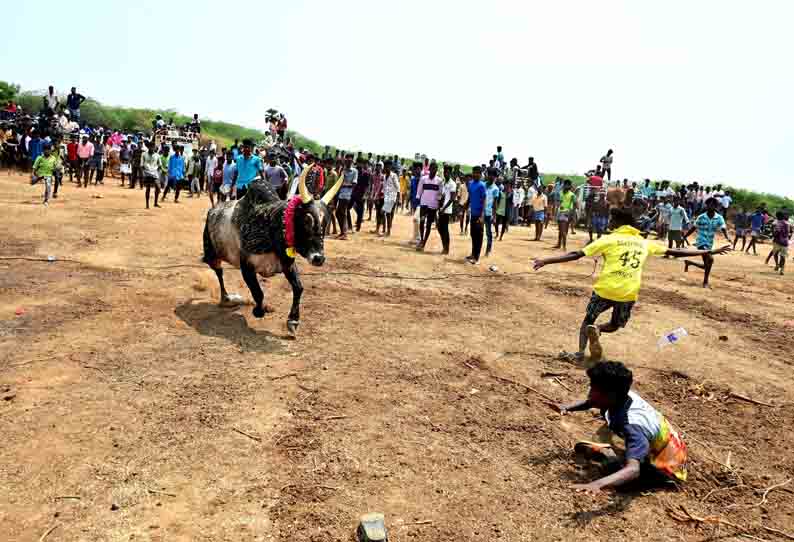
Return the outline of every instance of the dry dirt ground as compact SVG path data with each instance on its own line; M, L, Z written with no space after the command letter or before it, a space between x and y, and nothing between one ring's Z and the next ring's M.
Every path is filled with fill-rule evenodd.
M593 497L575 494L570 485L595 477L593 467L575 462L570 451L577 437L590 435L600 424L592 413L559 418L538 394L510 381L520 382L560 402L582 397L588 388L583 370L556 358L561 349L573 349L592 283L592 260L530 272L530 256L552 254L551 231L543 243L531 243L527 229L514 228L486 263L475 268L462 263L469 241L454 231L452 256L441 257L436 236L422 255L405 246L411 222L399 216L394 238L385 240L363 232L347 242L327 241L328 264L319 271L303 264L305 291L299 340L288 340L285 325L291 294L283 276L268 280L267 298L276 311L260 321L251 316L251 306L219 309L214 275L199 263L206 199L188 199L146 212L141 191L122 190L109 178L103 188L78 189L69 184L47 210L40 205L40 187L30 187L25 176L0 175L0 436L0 540L8 541L146 541L352 541L358 517L369 510L385 512L391 541L668 540L783 540L794 531L794 482L763 492L794 477L792 278L775 276L759 257L734 254L717 258L712 291L701 289L699 273L682 274L682 263L658 259L649 263L640 300L628 329L605 339L606 354L634 369L637 390L682 429L691 451L690 480L681 490L634 487ZM679 344L658 352L656 337L681 325L691 334ZM675 520L668 512L681 506L709 523ZM250 298L237 270L228 270L229 288ZM765 402L768 407L730 397L732 392ZM58 257L56 263L9 259L14 257L45 258ZM431 280L373 277L393 273ZM582 246L582 232L571 245Z

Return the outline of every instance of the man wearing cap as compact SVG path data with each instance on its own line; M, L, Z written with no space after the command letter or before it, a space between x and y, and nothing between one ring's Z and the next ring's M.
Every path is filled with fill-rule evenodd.
M261 158L257 155L252 155L253 143L250 139L243 140L243 153L236 158L236 177L235 182L237 197L239 200L247 194L248 187L253 180L264 173L264 167Z

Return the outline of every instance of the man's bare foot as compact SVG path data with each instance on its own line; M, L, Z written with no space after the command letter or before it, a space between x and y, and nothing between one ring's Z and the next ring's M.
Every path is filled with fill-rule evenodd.
M591 356L591 361L596 362L601 360L603 355L603 350L600 344L600 332L597 326L593 325L587 326L587 333Z

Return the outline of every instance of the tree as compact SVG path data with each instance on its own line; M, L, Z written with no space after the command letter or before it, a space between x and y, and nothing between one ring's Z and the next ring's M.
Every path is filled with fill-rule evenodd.
M21 86L10 83L4 81L0 81L0 102L4 103L10 100L14 100L19 92Z

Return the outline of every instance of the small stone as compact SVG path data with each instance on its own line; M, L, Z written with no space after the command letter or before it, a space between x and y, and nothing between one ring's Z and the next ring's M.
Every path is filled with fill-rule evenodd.
M388 540L384 516L382 513L369 513L361 517L360 522L357 532L357 540L360 542L385 542Z
M722 341L728 341L729 339L730 338L726 335L721 335L720 337L719 335L719 340Z
M16 397L16 393L12 392L8 392L10 393L5 393L2 398L3 398L4 401L10 401Z
M115 511L119 509L118 505L114 503L112 503L110 509L112 510L110 511Z

